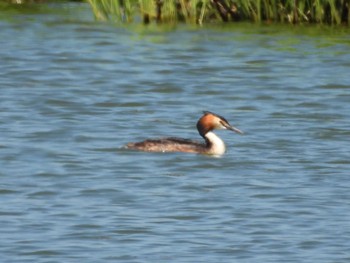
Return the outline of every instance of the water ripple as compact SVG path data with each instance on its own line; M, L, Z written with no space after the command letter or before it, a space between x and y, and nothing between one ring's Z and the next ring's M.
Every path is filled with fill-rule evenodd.
M349 190L348 173L350 166L349 141L349 74L348 35L341 31L312 33L308 30L238 24L231 28L190 28L180 26L172 30L156 27L119 26L94 22L89 7L85 4L52 5L56 12L37 16L30 14L16 14L16 21L2 18L0 36L0 99L0 174L2 206L0 210L1 233L0 250L3 262L116 262L173 262L348 262L350 258ZM135 152L122 148L126 143L152 137L177 136L202 140L195 127L203 109L219 113L245 132L244 137L225 131L217 131L225 141L228 151L220 158L198 155L176 153L172 154Z

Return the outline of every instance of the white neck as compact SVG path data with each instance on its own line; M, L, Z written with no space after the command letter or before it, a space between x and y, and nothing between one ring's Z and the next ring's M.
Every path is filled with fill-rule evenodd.
M210 154L217 155L221 155L225 153L226 148L224 143L217 135L210 131L209 132L205 134L206 139L211 143L211 146L208 153Z

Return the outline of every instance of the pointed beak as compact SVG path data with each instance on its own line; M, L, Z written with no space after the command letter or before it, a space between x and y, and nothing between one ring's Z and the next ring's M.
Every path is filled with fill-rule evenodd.
M225 127L229 130L233 131L240 134L244 134L244 132L233 126L228 125L226 126L225 124Z

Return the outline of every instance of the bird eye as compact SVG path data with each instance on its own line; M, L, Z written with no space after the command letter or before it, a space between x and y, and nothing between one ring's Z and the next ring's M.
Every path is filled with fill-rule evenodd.
M221 126L225 129L227 129L227 124L224 122L220 120L220 122Z

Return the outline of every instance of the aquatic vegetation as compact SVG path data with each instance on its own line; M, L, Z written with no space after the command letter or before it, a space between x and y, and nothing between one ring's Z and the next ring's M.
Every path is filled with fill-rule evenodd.
M204 23L221 21L226 22L244 21L261 22L286 22L295 24L298 23L323 23L340 25L341 24L350 24L350 0L234 0L133 0L88 0L97 19L105 20L109 19L113 19L124 22L130 22L141 18L144 23L149 23L153 21L165 23L174 23L178 22L195 23L201 24Z

